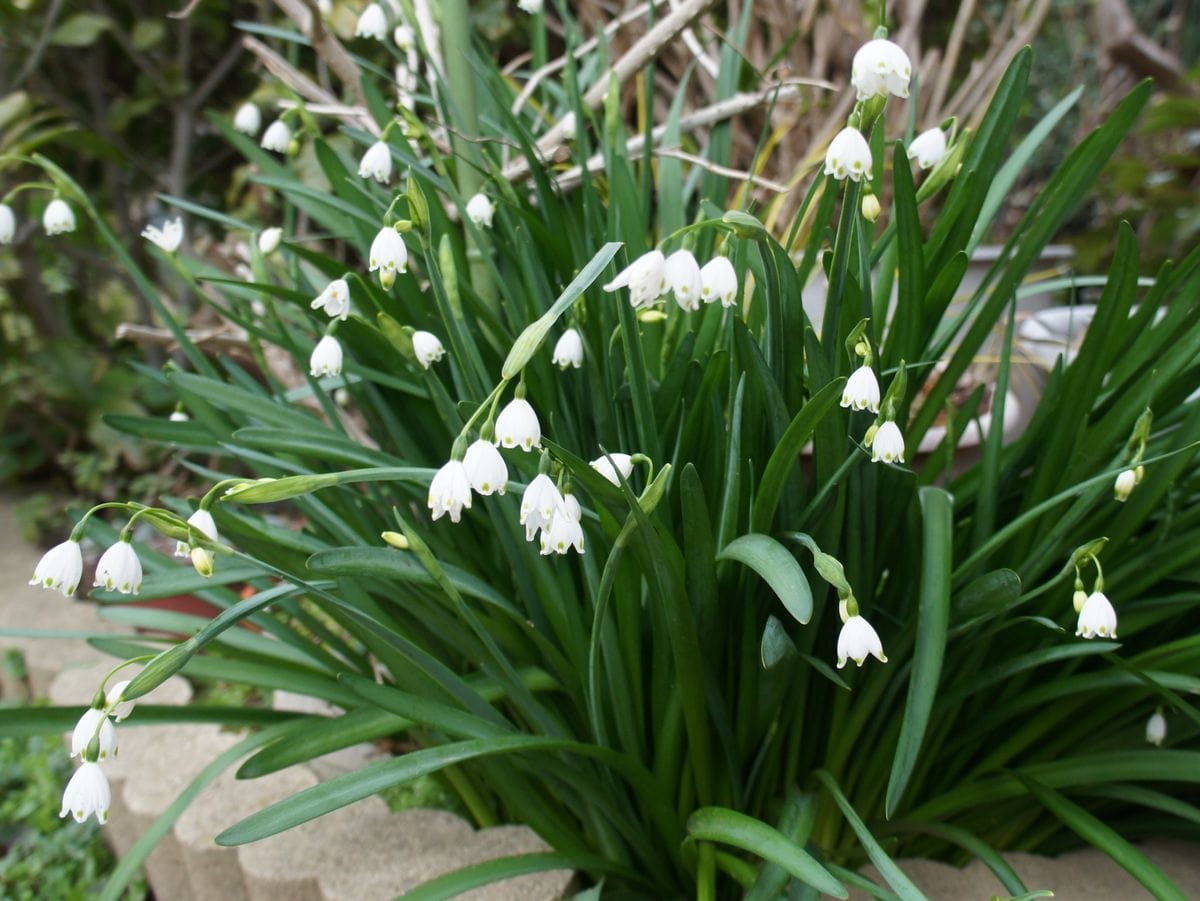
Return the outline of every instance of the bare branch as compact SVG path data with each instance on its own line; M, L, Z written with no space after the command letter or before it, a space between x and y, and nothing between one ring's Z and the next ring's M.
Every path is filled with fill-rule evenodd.
M683 151L677 148L655 148L655 155L675 158L691 163L718 175L753 184L777 193L785 193L792 189L788 186L748 172L719 165L711 162L703 158Z

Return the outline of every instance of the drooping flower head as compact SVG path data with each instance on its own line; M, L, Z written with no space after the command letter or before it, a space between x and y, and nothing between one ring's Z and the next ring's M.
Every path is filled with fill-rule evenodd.
M49 236L73 232L76 228L76 222L74 214L70 206L63 200L55 197L47 206L43 213L43 225L45 232Z
M1098 590L1089 595L1078 616L1076 635L1088 639L1096 637L1117 638L1117 617L1114 608L1103 592Z
M425 369L429 369L433 363L439 361L443 358L445 351L441 341L437 336L429 332L417 330L413 333L412 340L414 353L419 364Z
M120 723L130 715L136 706L137 700L123 700L122 696L130 680L124 680L116 683L108 690L105 700L105 709L109 715L113 717L116 723Z
M7 245L12 243L14 239L16 230L16 221L14 213L11 207L5 203L0 203L0 245Z
M186 520L187 524L205 536L214 543L219 541L219 536L215 521L210 511L202 509L197 509ZM192 545L187 541L177 541L174 553L176 557L186 558L191 554Z
M1156 746L1161 746L1167 735L1167 723L1164 716L1160 710L1157 710L1148 718L1145 729L1145 737L1147 742Z
M522 11L530 15L535 15L542 12L544 0L518 0L517 5Z
M868 443L872 450L872 462L899 463L904 463L904 440L899 428L894 421L888 420L880 425Z
M258 106L251 102L244 102L236 111L233 122L233 126L235 130L253 137L258 134L262 124L262 117Z
M933 128L921 133L909 145L906 152L909 160L916 159L921 170L928 170L939 164L947 152L946 136L941 128Z
M667 281L680 308L686 311L694 311L699 309L701 296L701 270L693 254L684 248L671 254L665 261L665 272Z
M98 763L85 760L75 772L68 783L64 792L60 817L65 817L70 813L75 820L81 823L94 814L98 822L102 825L107 822L111 805L111 792L107 779Z
M398 273L404 273L407 268L408 254L407 247L401 235L393 227L384 227L378 233L373 241L369 251L369 272L379 272L380 285L386 290L390 290Z
M623 270L610 282L603 286L603 291L612 292L628 287L630 291L630 303L635 309L653 303L666 292L668 285L666 274L665 258L661 251L652 250L637 258Z
M331 335L324 335L314 348L310 357L310 374L315 377L337 376L341 374L343 363L343 350L340 343Z
M847 617L841 629L837 643L837 665L839 669L844 667L849 658L861 667L868 655L874 656L881 662L887 663L887 658L883 652L881 641L876 631L864 617L858 614Z
M852 373L846 382L840 404L844 408L851 408L857 410L866 410L878 414L881 396L879 383L872 368L867 365L862 365Z
M548 528L543 527L540 539L540 554L545 555L555 554L566 555L573 547L578 554L584 554L584 535L581 524L582 511L577 500L572 494L568 493L562 497L562 502L556 510Z
M260 233L257 240L258 247L261 253L265 255L270 255L278 248L281 242L283 234L282 229L278 227L269 227Z
M1121 502L1125 502L1129 497L1137 483L1137 479L1135 471L1130 468L1121 472L1116 479L1114 485L1114 496L1117 501Z
M505 493L508 477L507 465L503 457L493 444L486 440L478 439L467 448L463 461L472 489L478 494L486 496L496 493L501 495Z
M541 446L541 432L539 420L531 404L523 398L517 397L509 401L496 418L494 444L508 448L519 447L526 451Z
M912 72L911 61L903 49L893 42L885 39L874 39L863 45L855 54L852 64L851 84L856 88L858 101L865 100L875 96L895 96L906 99L909 95L909 83Z
M700 271L701 287L701 296L706 304L719 300L723 307L730 308L736 304L738 286L736 273L730 260L723 256L716 256L703 266Z
M357 21L355 33L355 37L364 37L382 41L387 37L387 17L380 4L372 2L363 10Z
M444 514L448 513L452 522L459 523L463 508L470 509L472 502L471 484L463 461L452 459L442 466L435 475L430 485L427 504L432 513L432 518L435 522Z
M631 477L633 468L632 456L628 454L615 452L590 461L589 466L611 483L620 486L620 478L627 480Z
M872 178L873 163L870 147L864 136L855 127L845 127L832 140L826 152L824 173L840 181L849 178L854 181Z
M484 193L476 193L468 202L466 208L466 214L476 227L485 228L491 228L495 209L489 198Z
M564 370L569 367L580 368L583 360L583 346L581 336L575 328L568 328L556 343L553 353L552 362Z
M83 714L73 729L70 756L75 757L83 755L94 738L97 739L98 749L97 760L103 761L117 755L118 743L116 730L109 718L108 712L103 708L90 707Z
M97 565L94 582L94 586L102 587L108 591L117 591L124 594L136 594L140 591L143 575L140 560L129 541L121 539L109 547L102 555Z
M82 576L83 565L80 543L70 539L53 547L44 554L36 566L29 584L58 591L68 598L74 593Z
M550 526L557 511L563 504L563 499L554 482L547 474L539 473L527 486L522 496L520 508L520 523L526 527L526 540L531 541L539 529L545 529Z
M389 146L384 141L375 141L362 156L358 171L359 176L363 178L371 177L381 184L387 184L391 177L393 161Z
M291 128L281 119L275 119L267 128L260 141L260 146L265 149L280 153L287 153L292 137Z
M167 253L173 253L177 251L182 242L184 235L184 225L181 216L166 221L161 229L150 224L142 231L141 235Z
M331 281L321 293L311 302L310 306L313 310L320 308L331 318L337 318L343 320L349 317L350 301L348 283L341 278Z

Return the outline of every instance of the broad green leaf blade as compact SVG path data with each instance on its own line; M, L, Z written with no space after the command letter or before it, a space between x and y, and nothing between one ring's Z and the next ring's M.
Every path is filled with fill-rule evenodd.
M1069 828L1091 845L1104 853L1133 876L1157 898L1173 901L1186 901L1187 896L1153 863L1114 830L1086 810L1037 780L1016 772L1017 776L1035 798Z
M845 887L836 879L814 858L774 828L754 818L727 808L706 807L695 811L688 819L687 831L693 839L723 843L748 851L783 868L794 877L826 894L843 899L849 897Z
M889 819L895 811L913 772L936 696L945 651L950 607L950 588L952 565L953 497L941 488L923 487L919 492L924 521L921 579L916 641L904 714L887 790L885 810Z
M743 563L764 579L796 620L803 624L811 619L813 600L809 584L798 562L786 547L768 535L751 533L732 540L717 556L718 561L729 560Z
M253 504L277 502L310 493L324 488L351 483L386 481L410 481L420 484L429 484L436 471L432 469L409 467L371 467L332 473L291 476L259 482L226 494L221 501Z
M299 715L291 712L235 706L188 706L140 704L136 707L137 715L123 722L122 727L179 723L212 723L234 727L248 726L257 727L295 721ZM7 738L47 735L72 731L81 716L83 705L54 707L18 707L0 708L0 737Z
M968 617L991 612L999 612L1016 603L1021 593L1021 582L1019 577L1013 570L1004 568L992 571L978 577L957 593L954 603L955 613L957 617Z
M864 823L845 796L831 774L824 770L816 770L813 774L828 790L871 861L884 879L903 901L926 901L925 896L886 853Z

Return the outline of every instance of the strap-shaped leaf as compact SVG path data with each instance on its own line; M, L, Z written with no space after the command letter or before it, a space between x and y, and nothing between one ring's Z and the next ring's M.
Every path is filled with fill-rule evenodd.
M811 619L813 599L809 584L798 562L786 547L768 535L751 533L731 541L717 556L717 560L733 560L744 564L753 570L768 583L792 616L801 623L806 623Z

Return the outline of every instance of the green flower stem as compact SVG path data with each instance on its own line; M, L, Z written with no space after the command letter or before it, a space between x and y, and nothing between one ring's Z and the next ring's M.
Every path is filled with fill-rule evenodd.
M70 535L70 540L77 542L81 541L83 536L87 521L96 513L104 509L120 508L126 510L137 510L143 506L132 502L107 502L95 506L88 510L75 526Z

